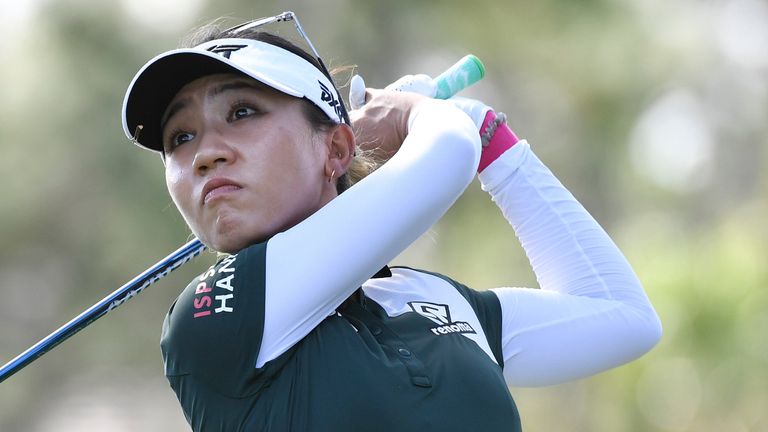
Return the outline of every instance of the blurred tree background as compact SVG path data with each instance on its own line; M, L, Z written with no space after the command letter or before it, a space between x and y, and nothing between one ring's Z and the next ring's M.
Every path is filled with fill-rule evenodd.
M234 23L287 10L297 11L310 37L332 67L355 64L370 86L383 86L407 72L436 74L468 52L485 61L488 77L464 94L485 101L508 114L513 128L532 143L538 154L608 230L636 268L664 322L665 336L658 347L635 363L586 379L544 389L512 389L528 431L768 431L768 265L768 178L766 174L768 131L768 4L763 0L690 0L388 1L113 0L4 0L0 15L0 186L0 364L7 361L186 241L190 234L165 191L162 164L157 156L136 149L123 135L120 120L121 99L132 76L150 57L176 46L187 30L224 14ZM158 344L163 314L182 287L214 259L208 253L141 294L0 385L0 431L180 431L189 429L164 377ZM475 183L440 223L395 262L444 272L474 287L537 285L511 229Z

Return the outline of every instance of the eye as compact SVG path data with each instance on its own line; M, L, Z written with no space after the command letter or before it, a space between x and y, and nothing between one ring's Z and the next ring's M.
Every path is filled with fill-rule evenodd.
M168 134L168 138L164 142L165 151L170 152L177 147L181 145L194 139L195 135L189 132L181 130L174 130Z
M233 113L233 117L234 119L238 119L246 117L255 114L255 110L251 108L245 107L241 107L236 109Z
M233 105L229 115L229 121L234 121L253 116L262 112L251 104L249 104L240 102Z

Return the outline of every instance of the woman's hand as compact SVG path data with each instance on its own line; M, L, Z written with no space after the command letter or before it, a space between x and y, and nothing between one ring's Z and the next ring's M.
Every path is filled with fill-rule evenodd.
M373 151L374 160L380 164L386 162L398 151L408 132L408 121L411 113L415 106L429 98L415 93L390 91L377 89L366 89L365 105L349 112L358 145L364 151Z

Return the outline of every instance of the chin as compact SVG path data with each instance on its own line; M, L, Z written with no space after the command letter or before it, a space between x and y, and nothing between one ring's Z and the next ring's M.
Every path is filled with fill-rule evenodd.
M232 255L236 254L240 251L248 246L248 244L224 244L217 246L212 244L212 248L218 252Z
M237 229L224 231L217 229L215 233L210 233L203 242L210 248L218 252L234 254L253 243L241 232Z
M205 221L197 227L196 233L202 242L211 249L223 253L235 253L246 246L244 231L245 222L240 218L238 218L236 212L221 210L215 216L214 220Z
M223 235L220 233L211 233L213 234L198 236L198 237L206 246L213 251L221 253L234 254L250 245L250 243L246 241L241 237L236 235Z
M202 237L199 237L203 243L211 249L223 253L234 254L247 247L265 240L269 236L261 235L244 223L226 223L219 221L213 228L212 232L205 233Z
M213 220L202 221L193 230L200 240L209 248L218 252L234 254L247 247L266 240L281 230L269 222L271 215L266 215L255 212L249 212L246 218L243 212L228 208L219 208Z

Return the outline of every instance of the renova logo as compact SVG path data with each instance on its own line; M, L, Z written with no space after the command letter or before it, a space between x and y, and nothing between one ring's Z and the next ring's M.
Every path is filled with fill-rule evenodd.
M409 305L413 311L431 320L439 325L449 324L451 322L450 317L450 312L448 306L444 304L438 304L423 302L408 302Z
M438 304L426 302L407 302L413 311L439 325L429 329L436 335L442 335L454 333L477 333L469 323L462 321L452 322L449 307L445 304Z

